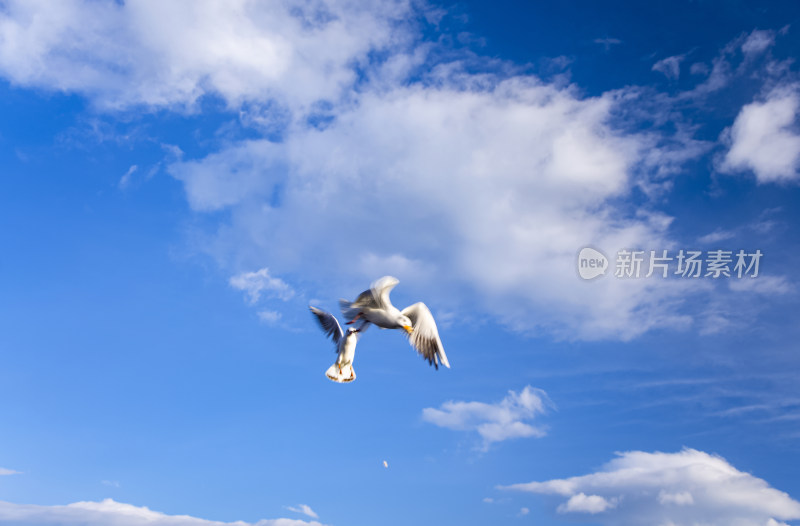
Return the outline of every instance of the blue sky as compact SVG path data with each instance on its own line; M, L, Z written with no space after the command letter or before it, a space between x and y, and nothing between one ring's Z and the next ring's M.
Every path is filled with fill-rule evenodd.
M0 525L130 526L447 524L760 525L800 524L800 359L797 354L800 148L799 5L791 2L547 3L320 2L20 2L0 1L0 167ZM337 313L337 298L352 298L383 274L399 277L392 299L400 307L424 300L436 318L452 369L433 371L396 331L368 330L356 350L357 381L339 386L323 376L336 355L307 310L310 303ZM761 251L758 277L675 275L679 252L719 250L749 254ZM609 265L606 274L586 281L578 273L578 252L586 246L601 251ZM621 250L643 251L642 277L615 277ZM645 276L651 250L671 256L669 277Z

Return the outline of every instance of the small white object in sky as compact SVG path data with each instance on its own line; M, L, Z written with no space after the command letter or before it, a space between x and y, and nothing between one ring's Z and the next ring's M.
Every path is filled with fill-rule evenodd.
M337 320L332 314L317 308L310 306L310 309L317 319L321 327L337 346L337 360L325 373L328 378L335 382L340 383L352 382L356 377L352 364L354 359L354 355L360 329L352 328L348 328L346 335L342 330Z
M384 468L388 468L388 463L385 459L383 462L383 464Z
M430 311L424 303L419 302L407 307L401 311L392 305L389 298L389 292L400 282L395 278L388 275L373 282L370 288L360 294L354 302L340 300L341 309L349 324L362 318L382 328L393 329L404 329L412 346L432 365L437 369L440 363L449 368L450 367L439 336L435 321ZM367 324L361 324L362 329Z

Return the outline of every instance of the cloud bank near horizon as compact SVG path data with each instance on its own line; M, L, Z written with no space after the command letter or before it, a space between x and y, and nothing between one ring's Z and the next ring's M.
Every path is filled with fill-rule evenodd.
M785 493L770 487L767 482L752 475L738 470L721 457L688 448L676 453L632 451L621 453L597 472L569 478L501 486L500 489L513 490L560 497L555 511L576 520L584 520L611 526L631 526L645 524L684 526L703 524L711 526L779 526L784 520L800 519L800 503Z
M198 526L323 526L318 522L284 518L259 520L255 524L242 521L226 522L213 521L185 515L171 515L151 510L147 508L106 499L100 502L87 501L58 506L28 505L0 501L0 524L34 526Z

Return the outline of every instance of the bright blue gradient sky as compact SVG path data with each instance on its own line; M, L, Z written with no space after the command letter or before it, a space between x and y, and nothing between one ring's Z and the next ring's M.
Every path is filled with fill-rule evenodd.
M800 524L800 376L797 262L800 258L800 76L800 5L795 2L390 2L113 2L0 2L0 524L122 526L455 524L756 525ZM310 302L337 313L337 298L352 298L383 274L400 278L391 298L400 307L424 300L436 317L452 370L430 369L398 332L370 329L358 344L355 383L335 385L322 374L336 356L308 312ZM621 249L762 251L758 278L614 278L615 254ZM576 271L576 254L587 245L601 250L611 259L608 275L584 282Z

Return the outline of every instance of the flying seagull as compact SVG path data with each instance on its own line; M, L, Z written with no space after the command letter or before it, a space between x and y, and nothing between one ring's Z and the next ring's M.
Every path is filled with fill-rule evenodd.
M360 294L354 302L340 299L340 306L348 324L363 319L381 328L390 329L404 329L411 345L432 365L437 369L439 364L450 367L440 339L435 321L430 311L424 303L419 302L407 307L401 311L392 305L389 298L390 291L400 282L395 278L387 275L373 282L370 288ZM361 330L367 324L362 323Z
M354 355L359 333L365 327L363 323L359 329L349 327L346 333L343 332L336 318L330 313L314 307L310 305L310 309L318 321L326 336L330 337L337 346L337 360L325 373L328 378L335 382L342 383L352 382L356 377L353 366Z

